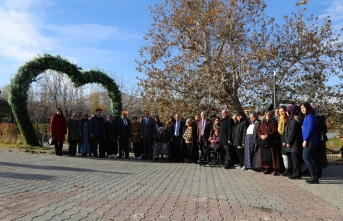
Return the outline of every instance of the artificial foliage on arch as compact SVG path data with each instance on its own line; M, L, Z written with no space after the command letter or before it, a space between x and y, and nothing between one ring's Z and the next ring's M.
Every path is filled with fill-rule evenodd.
M80 67L59 56L54 56L47 54L37 57L27 62L18 69L17 73L11 81L9 92L9 101L15 118L22 136L26 144L34 146L38 146L39 144L34 128L29 116L27 109L28 91L31 83L36 81L38 76L45 71L49 69L56 71L62 74L66 74L70 79L76 88L77 87L90 83L94 83L101 84L106 90L111 101L111 110L116 116L120 116L122 108L121 97L121 93L116 83L107 75L103 72L99 70L82 71Z

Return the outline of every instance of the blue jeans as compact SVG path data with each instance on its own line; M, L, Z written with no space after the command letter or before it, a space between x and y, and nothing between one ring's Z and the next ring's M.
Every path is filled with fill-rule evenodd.
M307 143L307 147L303 149L303 160L304 160L307 167L309 171L311 176L317 176L316 169L316 164L315 160L314 151L316 149L317 145L318 144L313 141L315 140L311 140L311 141Z

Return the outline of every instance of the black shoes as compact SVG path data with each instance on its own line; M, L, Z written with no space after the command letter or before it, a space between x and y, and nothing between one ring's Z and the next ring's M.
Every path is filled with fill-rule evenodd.
M289 176L289 179L301 179L301 176Z
M306 182L310 184L319 184L319 181L317 176L312 176L308 179L306 179Z
M223 168L228 169L234 169L234 166L230 165L227 165Z
M288 169L285 169L284 173L280 174L283 176L292 176L293 175L292 170Z

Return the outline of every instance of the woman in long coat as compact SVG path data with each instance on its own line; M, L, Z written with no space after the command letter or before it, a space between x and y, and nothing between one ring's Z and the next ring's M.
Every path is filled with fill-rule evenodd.
M117 158L118 151L117 140L117 123L113 114L110 114L108 117L108 121L106 121L105 126L106 147L107 157L110 158Z
M300 179L301 177L301 170L302 154L303 150L302 145L303 138L302 137L302 119L297 116L299 112L299 108L296 104L291 106L287 107L288 116L288 120L285 129L285 133L286 151L291 154L292 163L293 167L292 175L289 176L290 179Z
M141 158L142 152L143 154L142 147L143 147L142 142L140 128L140 122L138 122L138 118L137 117L133 117L132 122L130 126L130 131L131 141L133 145L133 150L135 157L135 159L141 159Z
M198 159L199 151L197 145L197 128L193 123L191 119L187 119L185 127L183 128L182 137L182 149L185 163L195 163L195 165L198 161Z
M75 113L73 113L72 118L68 120L67 126L68 130L68 142L69 144L68 153L71 157L72 156L76 155L76 150L77 144L79 141L79 126L78 115Z
M167 126L167 130L168 134L170 134L170 130L171 130L173 125L176 121L172 116L169 120L169 122L165 125L169 125ZM172 155L171 157L172 153L171 155L173 148L173 142L169 140L169 153L170 153L168 157L168 161L171 162L172 160ZM193 123L194 125L194 122ZM196 124L195 125L196 127Z
M317 177L320 178L322 177L322 169L328 167L328 163L326 153L326 143L328 140L326 133L328 132L326 122L326 118L320 114L320 109L319 105L315 105L311 106L313 107L318 122L319 128L318 127L319 139L319 143L314 153L315 154L317 171Z
M245 140L244 149L244 163L245 169L251 169L253 170L258 168L258 154L257 150L258 150L257 142L258 138L257 134L260 122L257 118L258 118L257 114L256 113L252 113L251 115L250 113L250 124L247 129L244 133Z
M268 111L265 115L265 119L262 120L259 126L258 131L258 135L259 139L258 144L262 140L266 140L266 146L262 146L259 144L259 159L260 167L264 169L264 174L268 174L272 173L274 176L278 175L278 171L280 168L280 152L278 144L277 129L277 122L273 116L272 112Z
M63 143L65 140L65 136L67 132L66 124L66 120L64 116L63 115L63 111L59 108L58 108L53 116L52 116L50 124L50 133L55 144L55 151L56 155L61 156L62 156L62 153Z
M88 118L88 114L86 113L83 114L83 119L80 120L79 125L79 129L80 135L79 133L80 138L79 141L79 145L78 152L83 156L87 156L87 154L91 155L91 149L90 130L90 121Z

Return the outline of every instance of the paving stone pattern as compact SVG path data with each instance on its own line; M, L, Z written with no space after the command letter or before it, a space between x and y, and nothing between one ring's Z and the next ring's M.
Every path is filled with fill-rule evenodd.
M330 165L323 173L323 178L320 185L309 185L303 180L290 180L284 177L267 175L235 169L227 170L220 168L202 167L192 164L170 163L163 161L156 162L128 159L100 159L77 157L12 153L1 151L0 156L0 220L69 220L92 221L115 220L121 221L128 220L210 220L214 221L229 220L343 220L343 165Z

